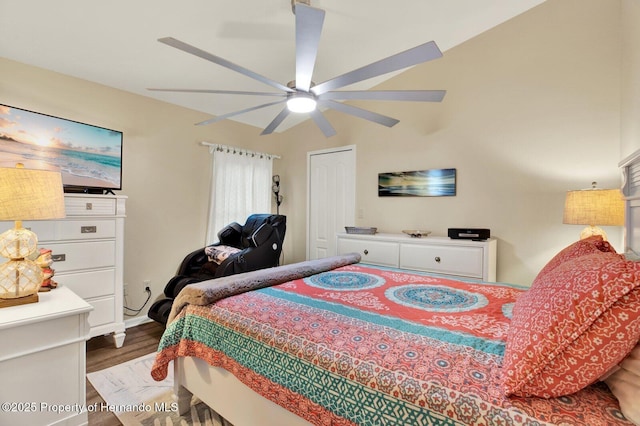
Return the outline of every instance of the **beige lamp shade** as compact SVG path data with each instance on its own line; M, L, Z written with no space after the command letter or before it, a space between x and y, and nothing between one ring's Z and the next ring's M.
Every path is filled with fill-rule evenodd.
M600 226L620 226L624 225L624 202L621 191L617 189L598 189L594 187L592 189L568 191L566 196L563 220L563 224L568 224L589 225L583 232L582 238L592 235L602 235L606 238L603 231L598 228Z
M39 220L61 218L65 217L64 196L61 174L58 172L17 168L0 168L0 220L12 220L16 221L29 220Z
M64 195L61 176L59 172L25 169L19 164L14 168L0 168L0 220L15 220L15 227L0 234L0 255L11 259L0 266L0 308L20 304L38 302L37 292L42 283L43 275L40 267L34 262L27 258L37 250L37 236L29 230L22 228L22 220L43 220L65 217Z

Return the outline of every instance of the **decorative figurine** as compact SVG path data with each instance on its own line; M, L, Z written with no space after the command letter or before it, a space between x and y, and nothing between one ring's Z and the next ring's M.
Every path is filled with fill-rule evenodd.
M52 250L50 249L41 248L39 255L35 261L38 266L42 269L43 275L43 280L39 292L46 292L52 289L57 287L57 284L52 278L55 272L51 267L53 262L52 255Z

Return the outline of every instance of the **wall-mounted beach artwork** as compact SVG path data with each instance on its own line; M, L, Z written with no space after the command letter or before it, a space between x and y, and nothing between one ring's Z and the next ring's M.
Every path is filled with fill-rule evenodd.
M378 178L378 196L411 196L415 197L456 196L456 169L452 168L446 169L434 169L419 171L397 172L379 173Z

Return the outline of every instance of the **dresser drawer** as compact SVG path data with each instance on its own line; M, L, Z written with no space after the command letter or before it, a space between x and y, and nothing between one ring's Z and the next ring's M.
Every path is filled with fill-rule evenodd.
M52 241L112 238L116 237L116 223L115 219L89 219L50 221L23 221L23 227L32 231L36 234L39 242L44 243ZM14 227L14 223L4 221L0 223L0 232L10 229Z
M344 254L356 252L361 255L361 262L385 266L397 267L399 256L399 245L393 242L362 240L343 238L338 239L338 254Z
M116 232L116 225L115 220L106 219L104 220L95 219L97 220L86 219L84 220L80 220L62 221L58 222L58 240L90 239L115 238Z
M72 197L65 197L65 208L67 216L85 216L116 215L116 199L110 198L102 198L94 197L96 198L84 197L80 198Z
M115 241L94 241L90 242L50 243L45 246L52 250L52 255L54 262L51 267L57 272L76 271L97 268L113 267L115 264Z
M62 286L68 287L76 294L84 299L96 298L97 297L113 295L115 292L115 269L107 269L94 271L57 274L57 270L53 279Z
M483 250L479 247L452 246L426 245L400 244L400 268L424 271L477 278L483 279Z
M56 239L56 221L24 221L22 224L23 228L29 229L36 234L39 242L43 241L54 240ZM5 227L7 229L15 227L12 221L9 226ZM9 222L2 222L3 226L6 223L8 224Z
M94 310L89 314L88 321L91 327L95 327L106 324L111 323L115 321L115 302L114 297L103 298L94 300L87 301L93 306Z
M54 240L56 235L56 221L22 221L22 227L26 229L30 230L36 234L39 242L40 241ZM15 222L11 221L0 221L0 233L15 227Z

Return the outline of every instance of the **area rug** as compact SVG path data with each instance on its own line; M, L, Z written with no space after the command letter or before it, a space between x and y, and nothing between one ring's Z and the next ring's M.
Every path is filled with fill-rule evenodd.
M105 401L104 405L87 408L92 410L113 412L124 426L152 426L156 425L169 426L190 426L194 425L207 426L233 426L194 396L191 402L191 411L180 417L177 408L177 403L173 398L173 373L171 369L167 378L161 382L154 381L149 374L156 354L153 353L100 371L87 374L87 378Z

